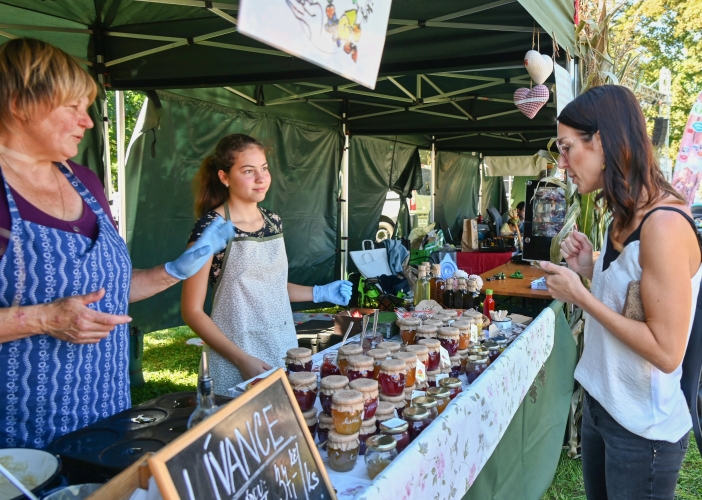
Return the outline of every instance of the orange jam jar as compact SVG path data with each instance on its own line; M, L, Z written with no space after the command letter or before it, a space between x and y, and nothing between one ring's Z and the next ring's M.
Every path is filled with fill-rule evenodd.
M323 410L327 415L331 415L332 400L333 394L339 391L348 389L349 385L349 381L348 378L342 375L334 375L325 377L321 381L321 387L319 396L321 405Z
M376 422L378 430L380 430L380 424L395 417L395 407L392 403L385 401L379 401L377 409L375 414Z
M460 319L452 324L453 327L458 328L459 332L459 341L458 350L464 350L469 348L471 343L470 330L470 325L473 324L472 319Z
M426 325L426 324L419 327L417 331L417 337L416 335L417 344L420 340L427 339L436 339L437 335L438 327L434 325Z
M310 372L293 372L288 375L288 378L297 402L302 412L306 412L313 408L317 397L317 374Z
M353 434L341 434L335 431L329 431L327 446L328 460L328 464L331 469L337 472L346 472L350 471L354 468L360 451L360 444L358 432Z
M333 418L329 415L322 413L318 414L317 438L317 442L322 445L322 449L326 449L326 443L328 438L328 434L330 430L334 430L334 425Z
M318 423L318 416L317 418L318 410L315 408L311 408L311 409L303 413L303 418L304 418L309 431L312 437L313 441L314 441L316 434Z
M364 408L363 395L358 391L350 389L336 392L332 398L332 416L334 423L335 430L340 434L349 435L358 433L362 424L362 420Z
M459 378L449 377L450 378L445 378L439 381L439 386L445 388L449 390L449 396L451 400L452 400L462 392L462 383Z
M350 381L349 388L359 392L363 395L364 407L363 420L367 420L374 417L376 412L379 400L379 388L377 380L371 380L363 378Z
M384 341L377 344L376 349L384 349L389 352L391 357L395 353L400 351L402 346L399 342L388 341Z
M299 347L289 349L286 354L285 360L286 368L288 373L299 372L312 372L312 351L307 348Z
M337 360L337 364L339 368L342 375L346 376L346 372L348 365L348 359L352 356L361 355L363 351L362 347L358 344L348 344L343 346L338 349Z
M417 329L421 324L421 320L417 318L404 318L397 321L397 324L400 330L400 336L404 345L413 345L417 342L415 338Z
M414 385L416 376L416 367L417 357L415 353L405 351L407 352L398 352L392 355L392 358L402 360L405 364L405 378L406 386L410 386Z
M449 390L444 387L431 387L426 390L426 394L436 399L437 403L437 407L438 415L442 413L450 401L450 397Z
M458 328L454 327L443 327L438 330L438 339L442 347L448 352L449 356L455 356L458 350L460 333Z
M441 345L438 340L430 339L425 339L418 342L418 345L422 345L426 347L428 351L428 358L426 364L425 362L427 372L436 370L439 368L440 358L440 349Z
M393 405L398 417L402 419L402 413L406 406L406 401L403 393L398 396L389 396L385 394L381 393L380 398L381 403L386 402L390 403Z
M390 352L384 349L375 348L377 349L372 349L367 352L366 356L370 357L374 360L373 369L373 379L378 380L378 376L381 362L388 358L390 356Z
M382 392L389 396L396 396L403 394L406 384L406 365L403 360L395 359L389 359L382 362L380 366L379 382Z
M350 381L360 378L364 378L373 379L374 369L374 359L365 355L355 355L348 358L348 365L346 371L346 375Z

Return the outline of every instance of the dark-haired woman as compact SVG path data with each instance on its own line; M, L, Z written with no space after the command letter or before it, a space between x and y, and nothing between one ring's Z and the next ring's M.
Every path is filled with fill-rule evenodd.
M182 296L182 312L184 320L211 348L210 365L216 393L227 394L227 389L274 367L281 367L287 350L298 346L290 302L330 302L340 305L348 304L351 294L351 282L337 281L326 285L310 287L288 283L288 264L283 237L282 221L277 215L257 205L263 201L271 183L271 177L263 146L253 138L242 134L233 134L220 139L213 154L205 159L196 178L196 211L199 218L191 235L191 242L212 222L224 218L233 222L236 227L237 236L225 252L218 254L193 277L184 282ZM203 311L208 286L215 287L211 317Z
M569 104L559 116L558 133L559 162L583 194L601 190L600 197L614 218L607 232L606 248L597 260L593 262L593 248L585 235L576 232L562 243L561 252L572 270L544 262L544 268L556 274L546 278L549 290L556 299L576 304L587 313L583 354L574 375L586 391L582 427L582 459L587 499L673 499L679 470L688 446L691 417L680 386L681 366L691 331L692 319L702 276L700 245L694 223L682 197L665 180L654 157L643 114L633 93L621 86L603 86L587 91ZM639 280L645 321L636 321L623 315L629 283ZM578 274L592 280L591 293L584 288Z

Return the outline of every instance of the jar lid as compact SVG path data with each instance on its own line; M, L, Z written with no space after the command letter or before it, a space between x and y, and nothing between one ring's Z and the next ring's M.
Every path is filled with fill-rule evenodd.
M346 376L340 375L331 375L321 379L321 389L332 390L344 389L349 385L349 380Z
M348 357L361 354L363 350L361 346L357 344L348 344L343 346L338 349L338 355L344 357Z
M465 328L470 327L470 325L474 323L472 319L473 318L467 318L463 316L462 317L453 322L452 326L459 328Z
M434 397L430 396L419 396L412 401L414 407L425 408L429 409L438 406L438 401Z
M416 383L411 386L409 386L405 387L404 392L407 399L407 394L409 393L411 397L412 391L416 390Z
M487 358L481 356L473 355L471 356L470 357L470 362L480 364L487 363Z
M293 372L288 375L288 379L290 384L293 388L316 388L317 384L317 377L316 373L308 372Z
M482 320L483 314L477 311L473 310L468 310L464 312L464 315L466 315L470 317Z
M332 397L333 404L344 405L354 405L359 403L363 403L363 396L361 392L354 390L349 389L336 392Z
M426 372L427 378L432 378L437 376L435 375L441 374L441 370L439 369L435 370Z
M339 444L343 444L356 445L350 447L352 448L360 444L359 439L359 433L356 433L348 435L338 433L336 430L330 430L328 434L328 443Z
M376 418L388 416L386 417L390 418L394 415L395 407L391 402L384 401L380 401L378 404L375 415L376 415Z
M421 324L421 320L418 318L412 317L408 317L410 318L404 318L400 320L402 324L406 325L407 326L418 326Z
M390 403L396 408L405 408L406 404L404 393L397 396L388 396L380 392L380 400ZM377 409L376 412L377 414Z
M406 364L404 360L396 359L389 359L381 362L380 366L380 370L389 374L395 374L404 373L406 370Z
M422 345L426 347L427 347L427 349L435 350L439 348L440 347L440 343L438 340L434 339L423 339L418 342L418 345Z
M303 412L302 411L303 418L307 419L313 417L317 417L318 410L315 408L311 408L310 410Z
M490 346L489 349L489 351L499 351L500 349L500 347L498 346Z
M443 325L443 321L441 319L437 319L434 317L435 318L428 319L423 322L424 327L425 326L434 326L439 327Z
M399 419L394 419L390 421L380 423L380 428L381 432L391 434L406 432L408 429L408 424L406 421Z
M452 327L442 327L438 329L438 337L446 339L458 339L460 332L458 328Z
M444 309L441 314L449 316L449 318L454 319L458 317L458 313L456 310L452 309Z
M443 322L445 322L451 319L452 319L452 317L444 312L440 313L438 313L434 315L432 319L435 320L439 320Z
M367 430L376 431L377 427L376 422L376 418L374 417L370 417L370 418L362 421L361 430L361 434L365 434L367 433L362 431Z
M381 361L389 357L390 356L390 352L384 349L376 348L377 349L372 349L367 352L366 355L376 360L381 360Z
M417 329L417 333L420 334L435 334L438 329L438 325L425 324L420 326Z
M348 364L347 369L372 369L374 362L373 358L363 355L355 355L347 358Z
M440 387L450 388L449 389L461 387L462 385L461 381L457 378L452 377L448 377L441 380L439 382Z
M431 387L426 390L426 395L436 398L445 399L451 396L447 387L440 386L438 387Z
M388 351L392 354L399 351L401 348L401 344L397 342L388 341L386 342L380 342L377 346L377 348L382 349L384 349Z
M378 389L378 381L364 378L360 378L354 380L350 382L349 387L351 389L365 394L368 393L377 397Z
M333 417L323 412L318 413L318 418L320 425L334 425Z
M459 363L461 358L460 355L455 355L457 356L452 356L449 358L451 363L452 363L452 366L454 366Z
M430 415L428 410L425 408L413 406L413 407L408 408L403 411L403 419L411 421L420 421L428 419Z
M296 348L292 348L287 351L286 355L289 360L303 360L307 358L311 358L313 352L309 348L300 347Z
M393 436L385 435L375 435L370 437L366 441L366 447L371 450L381 452L385 452L390 451L396 448L397 443Z
M504 340L496 340L496 343L503 346L507 344L508 344L509 341L506 339L502 339Z
M417 356L414 352L405 351L403 352L397 352L392 354L391 357L394 359L402 360L405 364L410 366L414 363L415 365L417 360Z

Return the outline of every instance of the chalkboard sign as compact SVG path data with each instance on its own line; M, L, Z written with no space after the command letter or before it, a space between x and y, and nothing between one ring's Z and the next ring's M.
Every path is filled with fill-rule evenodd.
M213 415L165 447L149 459L149 466L165 500L271 500L275 499L318 500L335 500L336 496L316 447L300 411L283 370L279 369Z

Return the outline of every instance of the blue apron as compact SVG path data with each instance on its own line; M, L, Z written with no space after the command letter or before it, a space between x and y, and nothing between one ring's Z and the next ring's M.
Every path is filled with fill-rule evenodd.
M0 447L22 447L42 449L55 439L131 407L129 376L129 325L118 325L106 338L95 344L75 344L42 334L0 344ZM127 314L132 269L127 247L116 231L109 217L79 179L63 165L57 166L98 218L99 234L95 241L83 235L47 227L22 219L9 188L1 173L12 221L11 236L5 254L0 259L0 307L23 306L48 303L64 297L84 294L104 288L106 292L104 298L88 306L98 311L115 314Z

